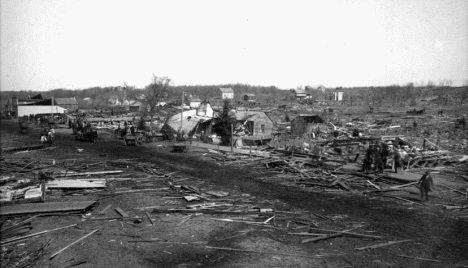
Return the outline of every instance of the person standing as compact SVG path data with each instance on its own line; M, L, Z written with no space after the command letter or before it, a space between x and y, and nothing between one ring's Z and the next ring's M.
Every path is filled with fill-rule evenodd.
M424 198L427 202L428 200L428 193L431 191L431 187L434 186L433 179L430 175L430 171L429 170L425 172L425 173L419 180L417 185L420 190L421 196L421 201L424 201Z
M402 163L400 151L398 147L395 149L394 156L394 173L398 173L398 168L401 168L403 171L403 165Z

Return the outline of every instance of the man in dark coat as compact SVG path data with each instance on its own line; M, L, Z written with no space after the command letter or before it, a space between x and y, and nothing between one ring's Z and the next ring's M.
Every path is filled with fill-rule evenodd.
M402 162L400 153L398 147L395 151L394 156L394 172L396 173L398 172L398 168L401 168L403 171L403 164Z
M420 189L421 197L421 201L424 201L424 197L427 202L428 198L428 192L431 191L431 187L434 185L432 177L430 175L430 171L426 171L425 173L418 182L418 188Z

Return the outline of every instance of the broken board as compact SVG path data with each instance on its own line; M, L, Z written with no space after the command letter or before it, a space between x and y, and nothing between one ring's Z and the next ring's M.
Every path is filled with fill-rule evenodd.
M80 212L84 211L96 203L96 201L77 201L75 202L59 202L39 203L35 203L21 204L9 206L2 206L0 209L0 216L9 216L27 214L45 213L62 212Z
M62 179L57 179L52 181L51 181L46 184L46 188L50 189L59 188L63 189L68 188L105 188L106 186L106 180L102 179L86 180L74 180L66 179L60 180Z

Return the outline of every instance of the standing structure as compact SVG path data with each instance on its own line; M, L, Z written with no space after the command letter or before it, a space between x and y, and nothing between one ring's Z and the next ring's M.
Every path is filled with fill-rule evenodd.
M234 97L234 92L232 88L219 88L219 90L221 93L221 99L233 99Z
M316 115L299 115L291 121L291 134L297 136L317 131L318 128L325 130L326 125L323 123L325 122L320 116Z

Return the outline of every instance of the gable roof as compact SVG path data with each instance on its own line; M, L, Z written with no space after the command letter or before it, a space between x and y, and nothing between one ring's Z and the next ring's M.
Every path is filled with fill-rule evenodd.
M233 89L231 88L219 88L219 90L223 93L234 93Z
M265 113L261 111L238 111L235 113L236 119L236 120L241 121L246 121L254 116L265 114L264 115L271 120L271 118Z

